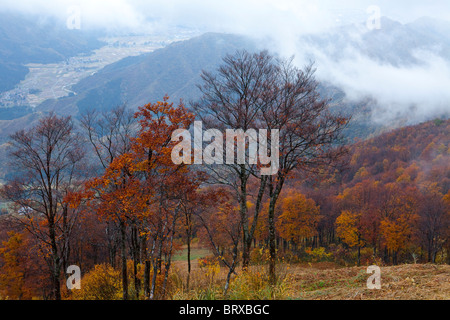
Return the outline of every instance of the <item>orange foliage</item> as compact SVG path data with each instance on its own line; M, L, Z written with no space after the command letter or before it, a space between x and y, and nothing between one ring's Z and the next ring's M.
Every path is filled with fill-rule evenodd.
M278 217L277 226L280 236L286 240L291 240L297 243L300 238L306 238L311 237L317 234L317 225L321 218L319 208L312 199L309 199L298 191L290 190L281 200L281 215Z
M365 242L362 238L361 221L362 213L345 210L341 214L336 220L336 224L337 228L336 230L337 234L343 241L345 243L351 247L359 247L364 246Z

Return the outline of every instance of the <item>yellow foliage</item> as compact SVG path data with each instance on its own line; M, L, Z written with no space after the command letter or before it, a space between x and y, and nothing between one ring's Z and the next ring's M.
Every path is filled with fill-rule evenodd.
M229 292L227 299L234 300L257 300L280 299L287 299L290 295L292 280L291 275L288 274L279 276L275 285L270 285L268 274L266 270L253 270L241 273L231 281Z
M18 299L26 299L31 297L26 287L24 281L24 275L21 255L21 251L24 245L22 234L13 232L10 232L8 241L4 241L0 250L0 257L3 261L3 265L0 271L0 297L17 300Z
M297 191L292 191L287 194L287 196L282 199L281 208L282 212L277 222L277 227L281 237L287 240L297 241L300 238L311 237L315 235L317 231L317 225L321 218L319 208L312 199L308 199L302 194Z
M362 215L361 213L351 212L353 211L344 210L341 214L336 220L336 230L337 234L342 240L345 243L351 247L359 246L363 246L364 242L361 238L361 233L359 229L360 220Z
M382 235L385 240L385 243L388 249L395 252L401 249L405 249L410 241L410 237L412 233L412 223L416 217L414 215L410 216L406 214L403 214L394 220L388 219L386 218L381 221L380 230Z
M399 183L405 182L409 182L411 181L411 177L407 174L406 173L402 173L397 179L396 182Z
M370 174L365 167L361 167L355 174L355 178L365 178L369 176L370 176Z
M113 268L109 265L103 264L97 266L82 278L80 290L74 290L73 294L73 298L77 300L120 300L122 297L122 288L120 271Z

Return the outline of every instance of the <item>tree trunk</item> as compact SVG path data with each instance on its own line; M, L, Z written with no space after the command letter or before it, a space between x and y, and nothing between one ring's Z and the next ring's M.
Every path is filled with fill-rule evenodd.
M272 285L275 285L276 281L276 271L275 267L276 263L276 240L275 217L275 207L280 193L284 182L283 180L278 181L276 185L275 190L273 188L272 179L270 178L269 188L269 192L270 200L268 213L269 235L269 280Z
M187 249L187 254L188 268L188 272L186 282L186 287L188 291L190 287L190 283L191 265L191 250L190 235L188 236Z
M122 282L123 300L128 300L128 286L127 269L127 265L126 244L126 226L124 222L125 221L120 221L121 246L121 262L122 278Z
M114 269L116 266L117 246L117 242L114 236L116 233L112 229L116 229L116 227L113 222L107 222L107 227L106 225L105 231L108 243L107 246L108 246L109 260L110 264Z
M140 247L138 237L138 231L137 227L135 223L133 223L131 231L131 244L133 260L133 277L135 293L135 297L139 300L140 288L141 284L137 274L137 267L140 261Z
M268 215L269 231L269 281L273 286L276 282L276 273L275 269L276 259L276 239L275 232L274 211L275 207L273 201L271 200L270 202Z
M158 264L159 266L158 260L160 259L162 250L162 241L159 243L158 254L154 257L153 262L153 270L152 281L150 291L149 299L152 300L153 300L155 296L156 284L157 277L158 271Z
M357 258L357 266L360 266L361 264L361 248L358 244L357 251L358 249Z
M53 299L57 300L61 300L60 279L60 274L61 270L60 259L58 255L58 248L56 242L56 234L53 216L49 217L49 235L51 243L52 267L52 272L51 276L52 282Z
M249 265L250 256L249 251L250 247L248 241L249 237L247 209L247 178L245 165L241 165L240 178L240 196L239 200L240 208L240 216L242 224L243 235L242 258L242 270L247 270Z
M161 270L162 257L163 243L163 234L165 233L166 227L166 223L168 222L165 222L159 235L159 239L157 239L156 238L158 251L153 260L153 273L151 286L150 291L150 295L149 299L153 300L155 297L156 283L158 271Z
M186 281L186 289L189 290L190 286L191 263L191 235L192 231L191 224L191 216L190 214L186 214L186 226L187 246L187 253L188 271Z
M163 299L165 297L167 282L170 268L171 264L171 260L173 248L173 243L175 232L177 217L178 216L177 211L174 216L170 232L170 240L169 249L165 265L165 271L163 283L162 288L162 295Z
M144 294L147 299L150 297L150 276L151 264L149 260L147 260L145 261L144 278Z
M233 250L233 260L228 272L224 289L224 295L226 298L231 278L231 275L234 273L237 261L238 251L237 249L238 243L239 242L235 243Z

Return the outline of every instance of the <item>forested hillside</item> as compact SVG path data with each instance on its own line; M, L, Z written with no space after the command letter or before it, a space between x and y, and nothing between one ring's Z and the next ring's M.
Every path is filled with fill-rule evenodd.
M436 120L391 131L371 139L354 143L350 148L348 166L340 172L332 172L319 178L297 177L289 182L289 189L284 195L278 210L279 236L280 243L286 248L290 247L302 257L307 258L315 254L348 263L375 263L380 259L386 263L439 261L448 263L449 238L450 162L450 120ZM262 244L267 234L265 225L261 225L261 233L259 238Z
M340 172L322 172L322 177L313 179L302 174L291 179L281 196L275 212L278 258L280 263L333 263L333 267L371 264L384 265L427 262L448 263L450 220L449 212L450 201L449 150L450 120L437 120L394 130L368 140L356 142L350 146L348 166ZM220 272L210 290L222 287L227 267L217 259L217 254L221 253L225 262L232 258L233 241L230 235L239 233L239 217L233 202L224 199L210 207L221 195L206 193L186 207L185 217L175 222L181 232L173 237L170 248L164 246L163 253L176 252L173 263L176 273L167 279L166 294L175 298L186 298L186 284L177 283L177 277L185 277L186 255L190 254L189 262L192 266L191 286L206 286L200 275L206 272L211 276ZM71 263L81 266L88 284L81 293L72 298L116 299L121 297L120 268L120 242L119 231L113 222L121 217L107 216L113 213L106 207L97 207L96 211L83 211L82 218L75 224L71 237ZM0 278L0 292L11 297L29 298L49 294L48 279L43 269L43 256L32 254L39 242L15 224L10 224L8 215L2 215L0 261L2 266ZM267 234L267 216L268 202L264 202L250 255L251 268L260 268L268 258ZM132 256L128 256L130 294L134 294L133 284L142 286L145 281L145 265L133 261ZM130 246L139 245L140 236L133 233L129 234L126 241ZM99 293L99 281L105 281L111 293ZM243 297L237 286L239 282L232 282L231 293ZM201 201L204 212L200 217L196 212L195 201ZM236 281L244 281L248 285L257 279L237 277ZM254 205L249 201L249 219L253 216ZM129 196L137 192L127 183ZM120 194L113 193L107 201L111 201ZM294 295L302 294L304 283ZM104 183L99 180L92 182L99 186ZM162 286L165 272L158 281ZM219 243L221 247L215 248L211 243ZM190 252L185 250L190 242ZM126 205L120 199L120 206ZM309 295L307 287L304 295Z
M237 1L45 0L0 0L0 307L5 315L3 300L134 300L131 310L136 311L136 300L145 308L150 300L182 300L155 304L167 317L256 315L281 319L293 300L367 300L378 299L450 300L450 12L443 1L343 1L241 0ZM212 304L190 300L223 300ZM328 318L337 316L334 306L329 312ZM12 303L13 315L20 309ZM291 300L281 304L269 300ZM46 304L44 313L54 310Z

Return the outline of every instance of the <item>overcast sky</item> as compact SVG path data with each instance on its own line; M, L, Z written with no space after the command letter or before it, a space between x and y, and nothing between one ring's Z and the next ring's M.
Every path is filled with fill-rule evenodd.
M369 15L366 11L369 6L375 5L379 7L382 14L403 22L408 22L423 16L429 16L446 20L450 20L450 1L446 0L290 0L0 0L0 10L15 10L24 12L55 16L63 20L68 17L68 9L77 5L81 10L82 23L84 27L100 26L108 28L121 28L126 27L135 28L150 27L146 22L150 19L169 25L181 24L186 26L218 31L258 34L270 33L285 29L294 29L298 32L311 32L341 23L364 21Z
M73 8L79 8L81 20L81 29L104 28L111 30L120 30L158 32L177 25L197 29L202 32L210 31L236 33L276 40L276 45L272 49L285 56L295 55L300 58L302 53L298 46L298 36L305 33L322 32L338 25L362 22L367 21L374 12L368 9L378 8L382 16L386 16L403 23L411 22L424 16L450 21L450 0L203 0L0 0L0 11L17 11L55 17L65 23L73 12ZM337 64L332 61L322 52L318 52L316 57L319 78L332 81L346 90L348 94L356 97L369 94L378 98L388 111L388 116L401 112L408 113L412 104L416 106L418 115L436 113L450 109L450 59L444 60L429 54L425 57L421 66L409 67L397 67L379 64L366 56L360 56L354 52L350 52L346 59Z

